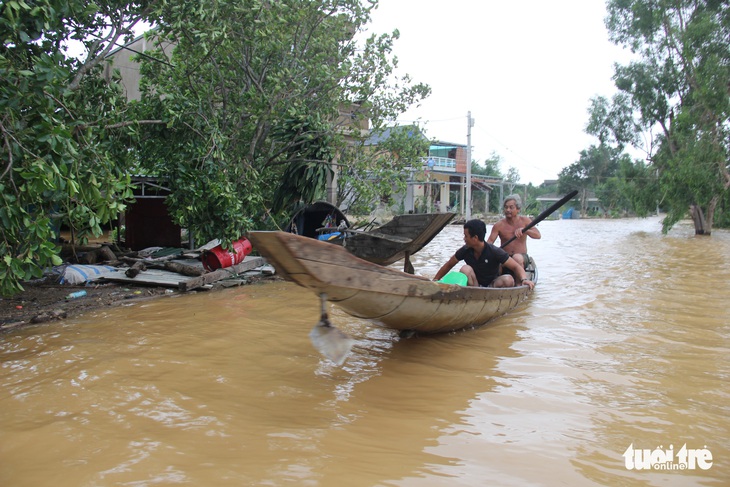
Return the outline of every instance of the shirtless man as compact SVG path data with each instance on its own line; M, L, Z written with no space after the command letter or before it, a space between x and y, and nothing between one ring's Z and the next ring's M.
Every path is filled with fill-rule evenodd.
M487 242L493 245L498 236L501 243L508 242L513 236L517 238L504 248L512 258L524 267L526 260L527 248L526 241L528 236L534 239L541 239L541 234L535 225L523 234L522 229L532 221L529 217L519 215L521 204L521 197L515 193L506 197L503 208L505 217L493 225L492 229Z

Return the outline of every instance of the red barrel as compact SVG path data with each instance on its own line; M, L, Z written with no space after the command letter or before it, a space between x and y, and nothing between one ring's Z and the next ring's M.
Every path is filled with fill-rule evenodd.
M245 257L252 251L252 246L249 240L244 237L232 243L232 251L223 249L222 244L204 252L201 258L204 268L208 271L210 271L222 268L226 268L239 263L243 261Z

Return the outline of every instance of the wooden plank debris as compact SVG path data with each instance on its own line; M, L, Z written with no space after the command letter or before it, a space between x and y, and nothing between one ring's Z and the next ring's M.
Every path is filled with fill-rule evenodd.
M227 268L216 270L197 277L180 282L179 289L183 291L188 291L192 289L230 277L234 277L244 272L263 266L266 262L264 257L246 256L242 262Z
M200 266L195 266L185 263L174 261L169 261L164 263L164 269L169 271L174 272L188 276L198 276L203 275L206 271Z
M150 268L137 274L134 278L127 277L124 269L104 274L103 279L110 281L132 284L151 285L161 286L180 289L182 291L189 291L230 277L234 277L247 271L266 265L266 261L263 257L255 256L246 256L241 263L233 266L196 276L188 276L165 269ZM180 260L175 261L186 267L202 267L202 262L190 260ZM166 266L171 268L176 266Z
M161 260L152 260L128 257L122 257L121 260L132 264L130 268L125 271L127 277L133 278L141 271L149 269L162 269L189 276L198 276L202 275L206 272L201 263L193 259Z
M147 270L145 263L141 260L137 260L130 268L126 269L125 274L128 278L135 278L139 273Z
M126 269L122 269L114 272L107 273L103 275L103 280L108 281L139 285L146 285L159 286L173 288L179 288L179 281L186 278L180 274L161 269L148 269L139 273L136 277L132 278L126 276Z

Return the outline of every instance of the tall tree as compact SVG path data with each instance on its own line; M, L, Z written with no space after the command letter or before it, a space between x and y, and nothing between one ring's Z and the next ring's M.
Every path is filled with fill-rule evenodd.
M652 166L658 173L662 207L668 212L662 226L665 233L690 210L697 234L710 234L717 205L725 198L730 187L730 123L730 98L727 93L730 76L730 4L725 0L608 0L607 24L612 42L630 48L637 58L627 65L616 67L616 86L626 95L637 115L637 122L649 137L647 148ZM620 140L627 141L628 137L618 134ZM659 132L652 138L654 129Z
M514 191L514 188L518 185L521 177L518 170L514 167L510 166L508 170L507 175L504 177L504 181L507 186L507 193L511 195Z
M499 154L493 151L485 160L482 165L477 163L476 161L472 161L472 174L489 176L496 178L504 178L501 167L503 159ZM499 200L499 196L495 197L490 196L486 210L496 213L501 213L501 201Z
M22 290L22 281L42 276L44 269L59 263L56 230L61 224L68 225L77 239L102 234L101 225L116 217L131 196L127 165L130 155L125 147L132 126L126 123L125 101L119 89L103 80L101 70L104 57L119 42L129 37L135 24L144 18L152 3L147 1L99 1L90 3L79 0L48 0L42 1L5 1L0 4L0 105L0 259L0 293L7 295ZM84 51L80 57L70 56L67 51L72 40Z
M618 165L620 150L604 144L598 146L592 145L588 149L581 151L579 160L571 165L563 169L559 174L559 192L566 193L576 189L579 193L581 201L581 213L586 214L589 191L594 191L610 177L614 175Z
M640 145L640 140L638 136L640 132L640 127L634 119L631 101L627 94L619 92L610 100L602 96L596 96L591 99L588 111L589 115L589 120L585 128L585 132L596 137L600 145L614 147L620 152L625 148L627 144Z
M492 152L488 158L486 158L482 165L472 160L472 174L478 174L500 178L503 177L501 166L503 159L498 153Z
M376 130L428 94L429 87L392 76L396 60L392 55L392 47L399 34L372 36L362 46L357 40L378 2L355 0L222 0L203 6L190 0L175 0L163 2L157 13L155 37L160 47L153 57L170 59L169 64L142 60L145 79L142 108L147 114L164 119L166 124L147 131L139 154L146 170L168 177L174 190L167 203L180 224L192 230L197 239L234 239L260 223L265 216L284 216L288 205L299 200L306 202L324 195L325 184L335 164L346 165L352 160L347 148L362 143L368 129L367 119ZM371 172L388 164L370 165Z

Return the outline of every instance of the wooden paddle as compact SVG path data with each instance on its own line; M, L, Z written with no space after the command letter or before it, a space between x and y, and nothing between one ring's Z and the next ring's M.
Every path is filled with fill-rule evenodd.
M578 193L578 190L573 190L557 202L541 213L527 225L522 229L523 233L539 223L568 201L575 197ZM502 244L501 245L501 249L505 247L517 238L515 235L511 238Z
M326 293L320 293L321 305L321 319L310 332L310 339L315 348L338 366L342 365L347 357L355 341L342 331L331 325L326 311L327 302Z

